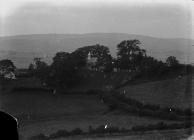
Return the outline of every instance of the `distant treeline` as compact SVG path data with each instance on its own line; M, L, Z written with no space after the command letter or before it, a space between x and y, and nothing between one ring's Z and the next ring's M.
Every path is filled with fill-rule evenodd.
M156 59L146 54L146 50L140 47L141 42L135 39L133 40L125 40L121 42L117 46L117 57L113 58L111 55L108 47L103 45L98 44L79 48L72 52L71 53L67 52L57 52L53 58L53 62L49 65L40 58L34 58L33 63L29 64L28 73L26 76L34 76L38 78L45 84L50 87L53 87L61 89L64 88L70 88L75 86L79 84L84 77L85 70L93 71L97 71L104 72L105 74L113 72L124 71L134 73L138 76L155 77L160 77L172 75L176 76L180 75L181 76L185 74L191 73L193 68L191 65L181 64L179 62L174 56L169 56L165 62ZM2 75L3 71L9 72L10 71L14 71L15 69L13 62L5 60L0 60L0 75ZM25 73L22 74L25 75Z
M129 97L124 97L126 96L115 91L110 91L109 95L102 92L101 93L101 98L104 102L106 104L109 106L109 110L111 111L116 110L123 110L124 112L133 114L139 116L146 116L148 117L162 119L167 120L186 121L191 122L192 116L192 110L191 106L190 108L183 109L171 107L162 107L159 105L155 105L147 103L143 103L137 100L133 99Z
M54 56L52 64L48 65L39 58L34 58L34 63L29 65L29 70L34 76L38 77L41 81L45 83L49 86L60 88L66 88L73 87L80 83L86 70L100 71L106 73L116 72L121 71L127 71L132 73L136 73L137 76L156 77L160 77L172 75L176 76L180 75L181 76L192 72L192 66L190 65L180 64L176 57L172 56L168 57L165 62L160 61L146 54L146 50L140 47L141 42L138 40L125 40L117 45L118 52L117 53L117 58L113 58L110 54L109 48L106 46L97 44L95 45L82 47L77 49L72 53L64 52L59 52ZM88 61L89 54L91 61Z
M160 122L156 124L142 125L134 126L130 129L122 128L120 128L116 126L101 125L96 128L92 128L90 125L87 132L85 132L79 128L76 128L70 131L66 130L67 129L58 130L57 132L51 133L51 134L47 136L41 133L37 135L31 137L30 140L40 140L38 139L44 140L48 140L53 139L70 137L75 136L81 135L84 136L101 136L101 137L105 136L118 135L118 136L123 134L132 135L143 134L143 132L146 132L156 130L165 130L184 129L190 129L192 125L189 123L178 123L166 124L162 122ZM187 133L190 134L190 132Z

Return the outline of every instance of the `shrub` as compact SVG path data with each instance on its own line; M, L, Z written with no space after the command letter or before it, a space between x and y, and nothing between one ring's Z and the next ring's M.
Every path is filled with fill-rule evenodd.
M89 126L88 129L88 133L91 134L95 131L93 129L92 126Z
M192 109L190 108L188 108L184 110L184 114L188 116L192 116Z
M32 140L49 140L49 138L43 134L42 133L35 136L33 136L29 139Z
M107 127L109 128L105 129L105 132L108 133L116 133L120 132L120 131L118 127Z
M69 133L72 135L79 135L83 133L83 132L80 128L76 128L74 129Z
M129 132L131 130L124 128L122 128L121 127L120 132Z
M63 129L65 130L59 130L56 132L50 135L49 138L54 139L54 138L65 137L69 136L70 134L67 130Z
M105 133L105 129L104 125L101 125L95 129L94 132L95 133L101 133L99 134L104 133Z
M163 108L158 105L144 104L134 99L127 97L126 96L115 91L114 90L113 95L112 93L113 98L117 99L117 101L113 103L113 102L109 101L114 105L112 108L114 107L114 109L120 107L118 108L123 109L127 111L127 112L134 113L140 116L149 116L163 119L172 120L182 120L189 118L187 117L192 115L192 112L190 108L184 110L178 109L180 108L165 107Z
M193 127L191 126L189 122L187 123L179 123L169 124L165 124L164 122L160 122L156 124L150 124L146 126L144 125L133 126L131 129L133 131L145 131L158 130L173 129L189 128Z

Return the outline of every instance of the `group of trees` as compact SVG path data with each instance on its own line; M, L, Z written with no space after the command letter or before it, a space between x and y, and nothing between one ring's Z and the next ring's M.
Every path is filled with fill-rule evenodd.
M77 49L71 53L67 52L58 52L54 57L51 66L46 63L40 58L34 58L34 62L29 65L29 70L33 75L37 77L43 82L49 85L56 86L64 87L68 87L74 85L78 83L82 77L82 73L83 69L87 67L87 57L90 52L91 56L96 58L95 67L96 70L102 69L106 73L112 72L113 69L136 72L146 74L154 73L159 74L165 73L170 68L176 68L180 65L176 57L172 56L167 58L166 62L159 61L151 56L147 56L146 51L140 47L141 43L140 41L135 39L136 40L125 40L117 45L118 52L117 53L117 58L113 58L110 54L109 48L107 46L99 45L99 44L88 46L82 47ZM0 63L0 71L7 69L6 71L13 71L15 68L14 64L9 60L2 60Z
M108 72L112 70L112 60L113 60L110 54L108 47L102 45L96 44L97 45L83 47L78 49L71 53L65 52L59 52L53 57L53 61L51 65L49 66L39 58L35 58L33 64L30 64L29 69L33 75L37 77L43 82L50 86L61 88L71 87L79 83L80 81L83 77L83 71L87 66L87 58L89 53L91 53L92 57L98 58L97 59L95 64L95 68L97 69L104 66L104 70Z
M140 68L142 61L146 56L146 52L145 50L140 48L139 45L141 44L139 40L124 40L126 41L122 41L119 45L118 43L117 49L118 47L117 59L117 63L119 68L121 69L132 70L136 70Z
M136 72L143 74L153 74L154 73L158 75L162 74L169 70L169 67L176 67L180 65L176 57L172 56L167 58L166 62L159 61L151 56L147 56L146 51L140 47L141 43L139 40L125 40L117 45L118 52L117 53L117 58L113 58L110 54L109 47L97 44L95 45L82 47L77 49L71 53L65 52L59 52L54 56L52 64L48 65L39 58L34 58L34 63L29 65L29 70L34 73L34 75L40 78L40 80L46 83L51 86L62 88L70 87L75 85L79 83L79 82L83 77L83 71L87 66L87 57L90 52L91 56L96 58L95 69L98 70L102 68L105 73L113 72L113 69Z
M4 60L0 60L0 80L4 78L5 75L15 71L16 68L14 64L11 60L7 59L2 59Z

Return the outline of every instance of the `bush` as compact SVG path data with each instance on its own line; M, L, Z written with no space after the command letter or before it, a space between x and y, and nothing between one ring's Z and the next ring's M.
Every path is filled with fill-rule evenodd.
M90 134L94 133L94 131L91 125L90 127L89 125L88 132Z
M105 129L105 132L108 133L116 133L120 132L120 129L117 127L107 127L109 128Z
M177 124L179 123L169 124L165 124L164 122L160 122L156 124L151 124L146 126L144 125L133 126L131 130L134 131L144 131L159 130L174 129L189 128L193 127L191 126L189 122L187 123L181 123Z
M58 130L57 132L50 135L49 138L54 139L54 138L65 137L69 136L70 134L67 130L63 129L65 130Z
M111 108L117 109L115 108L123 109L128 112L138 114L136 115L143 116L149 116L157 118L165 119L170 120L178 120L182 121L182 120L186 119L192 115L192 112L190 108L183 110L182 110L178 108L167 107L161 108L160 105L158 105L144 104L134 99L132 99L123 95L124 94L119 94L119 93L114 91L114 94L112 94L113 98L114 98L118 101L110 102L112 101L110 99L109 105L110 103L111 102L113 107Z
M35 136L33 136L29 139L32 140L49 140L49 138L43 134L42 133Z
M74 129L69 133L72 135L79 135L83 133L83 132L80 128L76 128Z
M188 108L183 111L184 113L183 114L188 116L192 116L192 109L190 108Z
M50 135L49 138L52 139L63 137L67 137L73 135L78 135L83 134L83 132L80 128L76 128L74 129L70 132L64 129L65 130L58 130L57 132Z
M103 125L101 125L92 131L95 133L101 133L99 134L104 133L105 133L105 126Z

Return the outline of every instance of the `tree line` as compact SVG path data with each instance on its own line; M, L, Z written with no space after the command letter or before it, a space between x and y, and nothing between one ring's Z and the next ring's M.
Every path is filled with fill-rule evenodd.
M117 57L113 58L111 55L108 47L103 45L98 44L79 48L72 52L71 53L67 52L57 52L53 59L52 63L49 65L40 58L34 58L34 62L29 65L29 70L31 74L39 78L41 81L49 86L62 88L67 87L72 87L79 83L83 77L83 73L87 70L88 62L87 57L90 52L92 58L96 58L95 64L93 65L93 69L97 71L101 71L105 73L110 73L114 71L121 71L134 72L139 74L137 75L152 76L162 76L167 74L178 73L179 74L185 70L185 66L190 69L191 66L189 65L180 64L176 57L172 56L168 57L165 62L160 61L146 54L146 50L141 47L141 42L136 39L132 40L125 40L120 42L117 46ZM4 70L9 65L8 71L13 71L15 67L13 62L6 60L0 60L0 72Z

